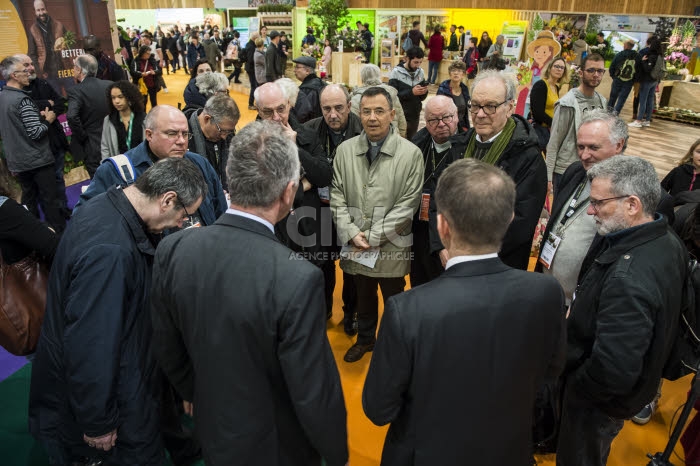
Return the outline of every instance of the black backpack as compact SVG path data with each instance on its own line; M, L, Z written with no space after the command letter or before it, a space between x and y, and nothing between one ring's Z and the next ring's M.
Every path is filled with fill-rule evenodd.
M243 63L247 63L248 62L247 51L246 47L241 47L239 44L238 51L238 58L239 62Z
M636 60L634 56L633 56L626 59L623 63L618 73L617 78L625 82L633 81L635 76L636 66Z

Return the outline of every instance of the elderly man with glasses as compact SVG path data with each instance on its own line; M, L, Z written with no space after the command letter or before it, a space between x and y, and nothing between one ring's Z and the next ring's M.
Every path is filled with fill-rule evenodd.
M442 272L447 261L447 252L440 240L437 229L437 212L434 207L434 194L438 179L446 167L451 163L462 158L466 148L464 139L457 141L452 137L462 131L459 122L458 110L451 97L440 95L429 100L425 107L426 126L413 137L412 142L420 149L423 156L424 173L421 205L413 219L413 243L412 247L413 257L410 274L411 286L415 287L436 278Z
M234 100L227 95L217 94L207 100L204 108L193 111L188 118L189 129L192 137L189 141L189 148L192 152L200 154L206 158L217 173L222 184L224 191L228 191L225 170L231 140L236 130L236 126L240 118L240 112Z
M146 140L138 146L123 154L130 169L126 169L120 161L113 157L105 160L98 168L87 190L82 194L74 212L94 197L108 190L110 186L119 185L126 186L131 184L154 163L161 159L172 157L186 158L192 161L201 171L207 184L208 190L198 210L191 215L189 225L197 226L213 224L219 216L226 211L227 205L221 182L218 175L210 163L201 155L188 151L188 141L192 138L185 115L176 108L166 105L161 105L153 108L148 114L144 123Z
M552 122L550 139L547 148L547 174L550 192L558 182L568 166L577 161L577 143L576 134L585 113L595 109L606 109L608 100L595 90L601 83L606 70L603 57L596 52L585 57L578 72L580 76L580 85L570 91L556 103Z
M499 167L507 173L516 184L516 200L514 217L503 239L499 256L507 266L527 270L534 231L544 204L547 188L546 167L538 146L538 139L534 130L525 119L514 113L515 83L511 78L493 70L487 70L478 74L472 85L471 100L467 103L472 117L473 126L466 134L455 136L466 146L465 157L474 158Z

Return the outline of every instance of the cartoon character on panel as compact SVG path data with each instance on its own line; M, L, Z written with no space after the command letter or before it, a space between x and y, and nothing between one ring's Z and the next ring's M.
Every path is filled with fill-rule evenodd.
M552 59L560 54L561 50L561 46L551 31L543 30L538 34L536 39L527 46L527 50L528 56L534 60L533 64L531 66L533 77L533 84L536 80L535 77L539 77L541 72Z

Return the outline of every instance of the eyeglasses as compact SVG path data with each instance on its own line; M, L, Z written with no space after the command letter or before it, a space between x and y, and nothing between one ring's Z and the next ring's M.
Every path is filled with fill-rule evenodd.
M186 221L190 219L191 217L184 204L178 197L177 203L181 206L185 213L185 216L182 217L183 221Z
M554 69L561 70L565 70L566 68L565 66L561 65L553 65L552 68Z
M629 197L629 195L621 195L623 196L619 196L602 199L598 200L590 199L589 203L591 207L595 213L598 213L599 209L601 205L608 201L621 199Z
M215 125L217 129L219 134L224 136L228 136L232 134L235 134L235 128L232 130L222 130L217 122L212 118L211 120Z
M258 110L259 115L264 119L273 117L276 112L280 117L286 114L288 110L288 105L284 104L274 109L264 108Z
M167 131L161 131L162 134L166 136L167 139L172 140L177 140L180 135L186 140L188 140L192 138L193 134L191 132L185 131L181 131L169 130Z
M604 75L606 71L605 69L587 68L589 69L585 69L584 71L590 74Z
M446 125L448 125L453 121L454 117L454 115L448 115L441 117L428 120L426 120L426 124L429 126L433 127L437 127L438 126L440 122L442 122Z
M481 105L473 104L470 100L467 104L469 111L473 114L478 114L480 110L483 110L486 115L491 115L495 114L498 108L498 107L510 101L508 99L498 104L493 104Z

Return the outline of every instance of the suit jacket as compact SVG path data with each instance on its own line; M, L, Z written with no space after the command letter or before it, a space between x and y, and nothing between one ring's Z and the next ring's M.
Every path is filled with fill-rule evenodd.
M455 264L433 281L390 298L385 309L363 392L363 407L367 416L377 425L391 424L386 437L381 464L385 466L412 465L458 465L527 466L532 464L531 447L532 416L536 391L543 381L557 377L563 368L565 344L564 294L555 279L510 268L496 258Z
M298 466L320 465L323 456L329 466L343 466L348 458L345 408L339 376L326 334L322 271L303 260L294 260L291 251L280 243L266 226L252 219L226 214L210 227L186 230L166 237L159 246L155 260L151 300L154 331L154 350L163 369L184 399L194 401L196 408L194 413L206 465L260 465Z
M74 152L74 159L77 155L77 160L83 160L90 155L98 161L101 157L101 138L104 119L109 112L106 94L106 89L114 82L107 80L103 80L92 77L86 77L83 81L68 91L68 103L67 120L72 132L71 146Z

